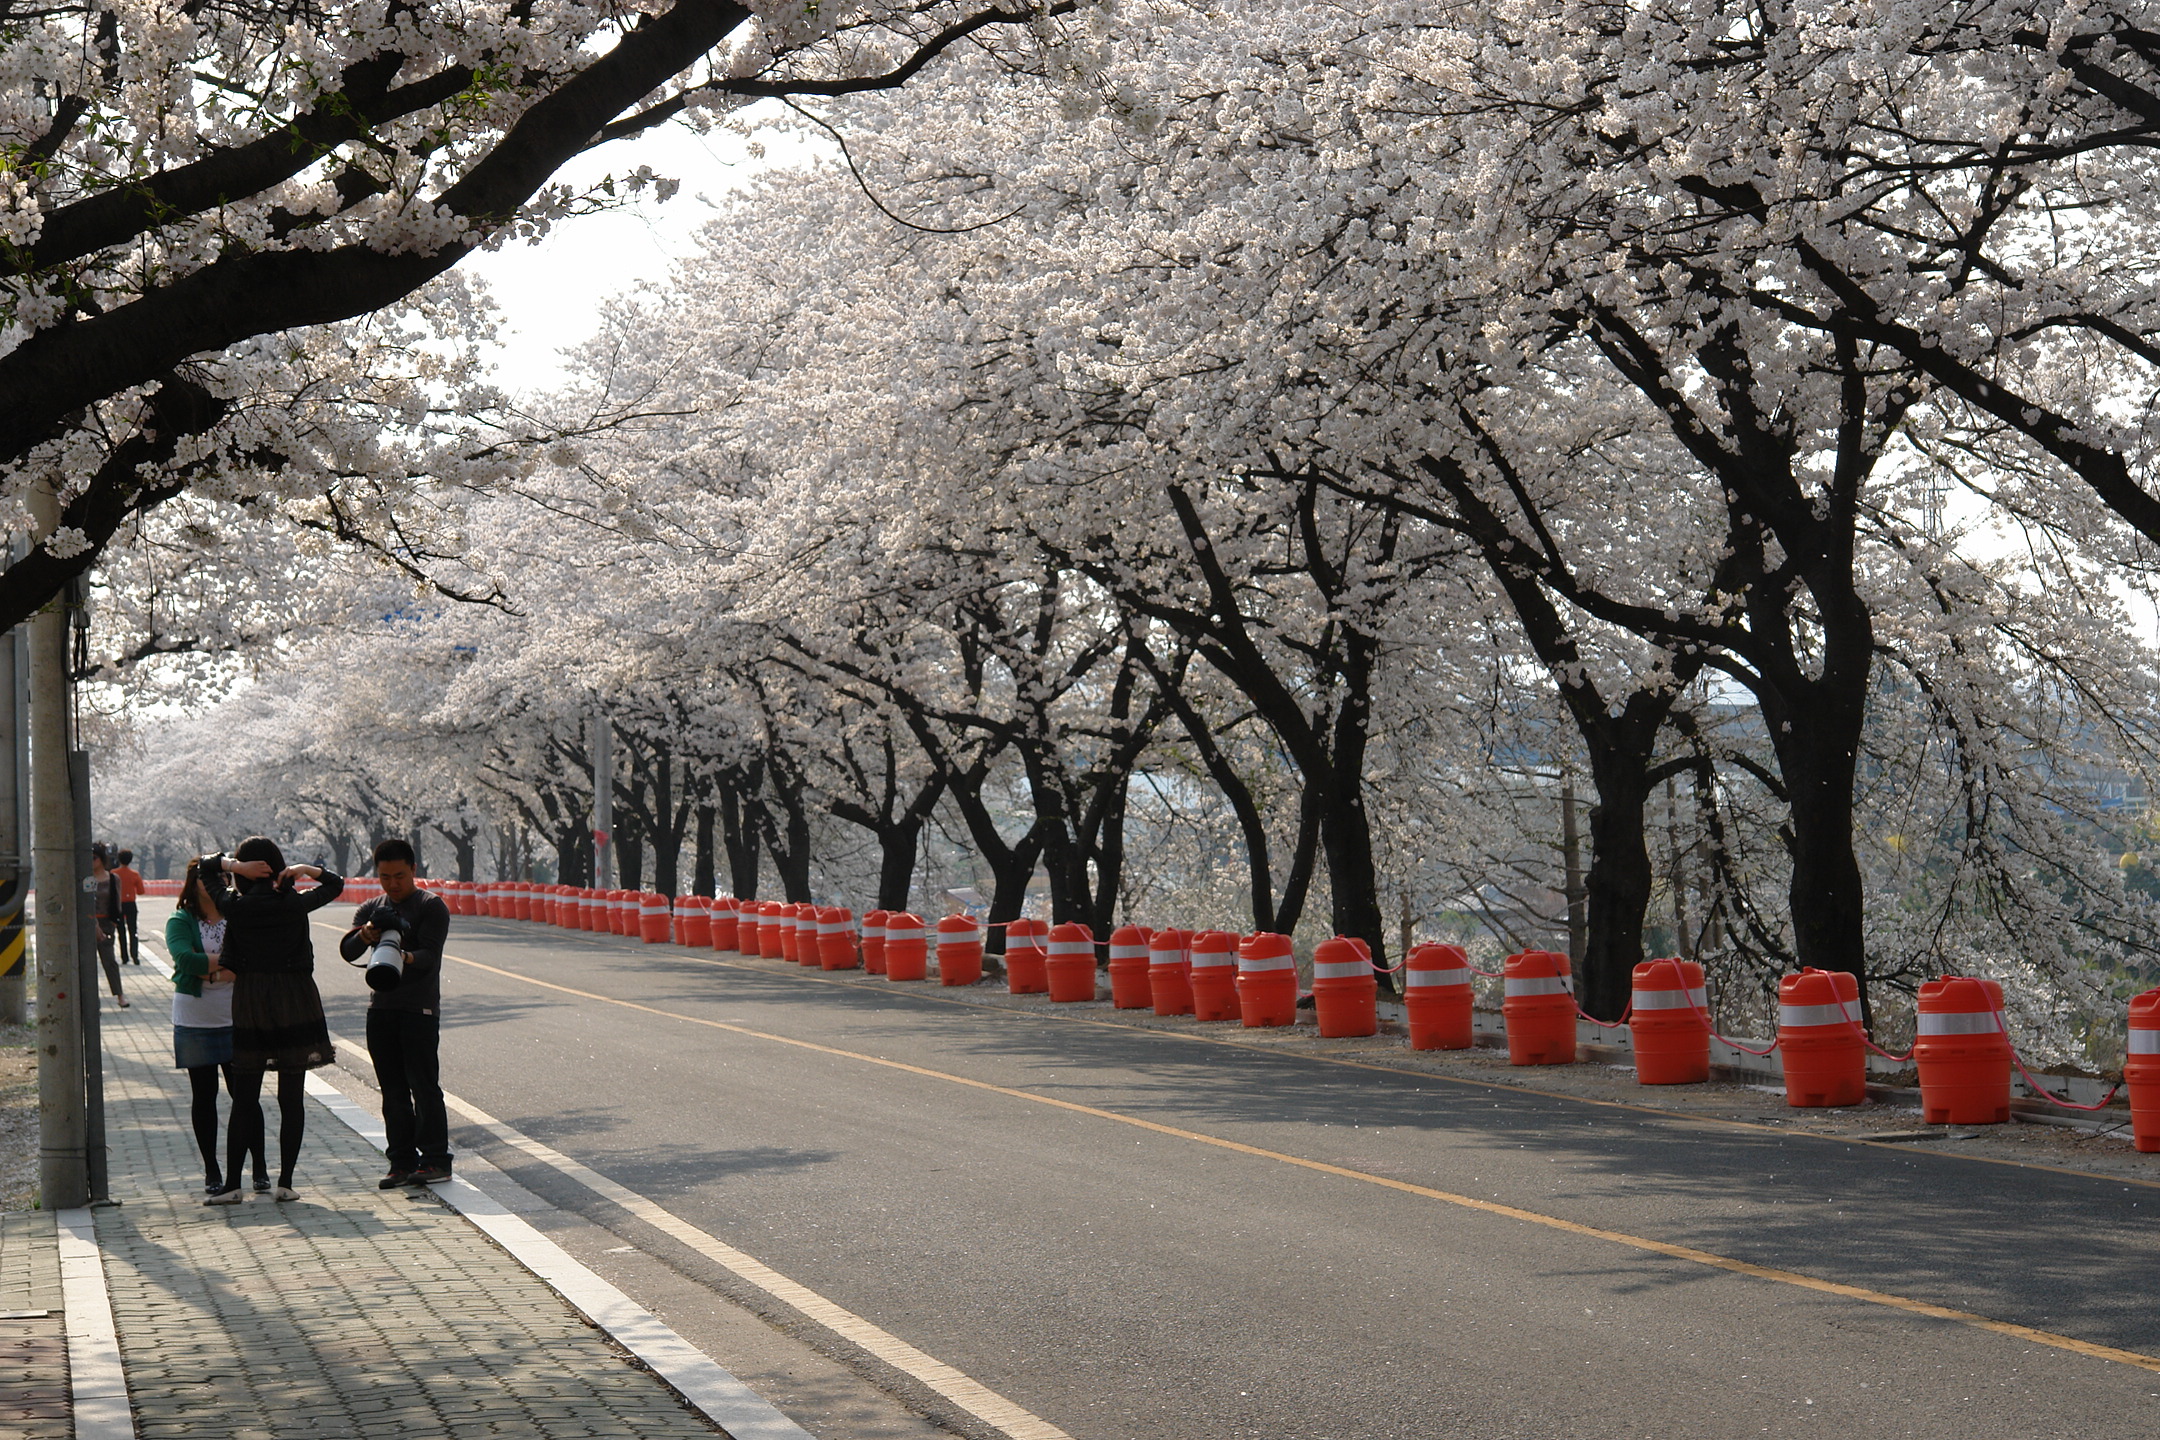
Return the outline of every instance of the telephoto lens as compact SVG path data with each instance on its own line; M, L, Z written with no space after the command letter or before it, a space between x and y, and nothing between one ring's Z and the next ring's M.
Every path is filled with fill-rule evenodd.
M401 981L404 964L401 933L394 930L384 930L369 956L365 972L366 983L372 990L383 991L396 987Z

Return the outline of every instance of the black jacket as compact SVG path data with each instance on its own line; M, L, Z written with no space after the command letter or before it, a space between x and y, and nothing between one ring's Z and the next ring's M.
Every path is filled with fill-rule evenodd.
M370 1008L431 1014L439 1013L442 954L448 935L451 914L444 900L425 889L418 889L401 904L380 897L364 903L355 913L351 928L339 941L340 954L349 962L356 961L370 948L360 939L360 927L371 925L401 932L401 947L408 957L399 985L374 992Z
M337 900L345 883L342 877L326 870L313 890L305 892L277 885L275 877L259 881L242 881L219 899L219 908L228 923L220 964L236 973L313 973L314 953L309 915ZM202 869L221 873L225 856L219 855L206 862Z

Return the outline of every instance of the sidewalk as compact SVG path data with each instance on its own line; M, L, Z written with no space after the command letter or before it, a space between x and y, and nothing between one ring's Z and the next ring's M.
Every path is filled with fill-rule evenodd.
M237 1207L203 1207L199 1161L188 1120L186 1075L172 1068L170 1017L154 967L127 971L136 1005L103 1011L112 1197L123 1204L96 1211L96 1231L140 1437L218 1436L241 1440L345 1440L363 1434L455 1440L486 1436L710 1437L721 1433L579 1316L555 1292L427 1190L377 1191L384 1159L312 1098L295 1186L302 1198L281 1205L259 1196ZM57 1277L50 1216L10 1216L0 1238L0 1309L50 1307L58 1330ZM265 1094L272 1171L276 1170L276 1103ZM0 1393L0 1414L15 1415L12 1393ZM21 1322L0 1321L10 1347Z

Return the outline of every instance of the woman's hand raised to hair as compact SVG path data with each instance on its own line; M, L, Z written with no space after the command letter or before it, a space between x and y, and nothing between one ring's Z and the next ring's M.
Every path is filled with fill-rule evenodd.
M267 878L273 874L272 868L267 861L259 860L236 861L228 859L223 863L223 868L227 874L250 880L259 880Z
M306 864L299 864L286 867L280 874L278 878L280 886L289 885L299 878L320 879L324 872L321 866Z

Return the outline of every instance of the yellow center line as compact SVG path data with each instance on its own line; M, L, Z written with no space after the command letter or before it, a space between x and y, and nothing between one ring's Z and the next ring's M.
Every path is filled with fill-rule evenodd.
M1572 1221L1535 1211L1403 1181L1019 1089L731 1023L688 1015L547 981L446 953L445 959L514 981L627 1009L830 1056L865 1063L1137 1128L1164 1136L1292 1166L1644 1252L1819 1293L1960 1324L2007 1337L2160 1373L2160 1357L2103 1345L1912 1298L1753 1263L1695 1248Z

